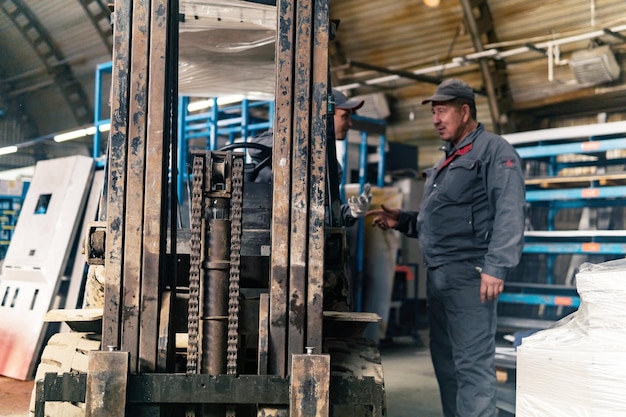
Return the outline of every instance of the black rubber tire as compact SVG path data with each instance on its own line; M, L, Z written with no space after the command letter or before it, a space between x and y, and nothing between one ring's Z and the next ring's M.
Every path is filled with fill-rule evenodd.
M384 394L384 378L380 352L376 344L371 340L363 338L346 339L336 338L327 338L324 342L324 351L330 355L331 361L331 376L344 378L350 380L361 379L364 377L372 377L377 385L379 385ZM331 403L331 417L335 417L374 416L371 408L367 405L357 405L335 404ZM382 395L382 404L378 404L382 412L382 416L386 415L385 395Z
M88 370L88 359L89 351L100 349L101 344L100 339L100 335L91 333L70 332L68 333L57 333L50 338L43 351L35 376L35 381L44 378L45 374L54 372L59 374L75 372L81 372L86 373ZM84 403L56 402L47 402L45 406L45 417L80 417L85 416ZM34 417L35 399L35 388L33 388L30 405L30 415Z

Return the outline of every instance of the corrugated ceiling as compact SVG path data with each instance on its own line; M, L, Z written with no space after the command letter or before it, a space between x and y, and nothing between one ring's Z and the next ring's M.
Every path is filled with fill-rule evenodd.
M480 91L485 87L476 61L465 59L475 52L460 0L442 0L438 8L428 8L419 0L331 0L331 18L340 20L337 38L330 48L333 79L335 86L357 86L346 91L351 95L383 94L389 104L388 139L420 146L422 156L439 145L431 127L429 109L420 105L421 100L432 93L436 85L400 77L390 81L367 84L390 74L363 69L349 62L361 63L394 71L418 72L435 78L460 77ZM549 0L538 2L511 0L489 0L488 4L498 42L484 45L485 49L509 56L501 58L506 64L508 81L513 100L513 110L525 121L544 127L593 122L599 112L607 112L607 120L623 120L625 115L623 74L617 81L599 86L588 87L577 84L566 62L572 52L601 44L609 44L619 63L623 67L626 31L566 43L560 46L560 61L551 65L545 53L547 43L613 28L619 28L626 24L626 2L622 0ZM23 140L75 128L78 124L54 77L6 10L27 9L36 18L61 54L59 64L69 64L72 75L81 85L89 100L93 101L95 69L97 64L110 60L110 51L82 6L89 2L76 0L0 0L3 9L0 13L0 104L16 101L22 110L19 121L29 127L20 129L16 136L26 135ZM486 98L479 98L479 117L488 127L492 127ZM52 156L54 152L47 147L32 152L34 159ZM0 145L16 140L6 127ZM510 53L522 47L540 45L539 49L521 53ZM5 164L7 156L0 156L0 170ZM9 124L6 114L0 124Z

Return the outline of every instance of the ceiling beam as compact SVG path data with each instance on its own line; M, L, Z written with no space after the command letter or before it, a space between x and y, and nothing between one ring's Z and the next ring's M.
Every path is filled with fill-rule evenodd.
M51 36L31 9L21 0L0 0L0 7L11 20L31 46L46 67L48 72L61 92L74 116L77 123L81 125L87 124L93 121L93 112L90 101L79 82L74 75L69 64L58 64L65 60L63 53L56 45Z
M510 126L509 112L512 103L505 61L485 57L478 61L489 105L493 126L497 133L503 133L509 130ZM486 50L482 39L486 38L488 44L497 43L497 38L494 28L495 27L487 0L460 0L468 30L470 34L474 48L479 53Z
M111 12L108 6L100 0L78 0L83 7L87 15L91 21L103 42L106 46L108 51L112 54L112 46L113 44L112 40L113 32L110 17Z

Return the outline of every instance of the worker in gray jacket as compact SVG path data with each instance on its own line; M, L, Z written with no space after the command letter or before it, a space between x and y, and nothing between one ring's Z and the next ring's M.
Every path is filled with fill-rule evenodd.
M497 298L502 293L507 272L518 264L522 253L525 218L525 187L520 158L513 147L500 136L485 131L483 125L476 121L476 110L473 91L464 81L450 78L439 85L434 95L422 102L432 104L432 121L439 136L445 143L443 147L445 154L435 166L425 172L424 194L418 213L384 207L367 213L374 216L372 224L386 230L392 228L419 239L427 270L427 300L431 356L439 386L443 410L446 417L492 417L496 415L495 339Z

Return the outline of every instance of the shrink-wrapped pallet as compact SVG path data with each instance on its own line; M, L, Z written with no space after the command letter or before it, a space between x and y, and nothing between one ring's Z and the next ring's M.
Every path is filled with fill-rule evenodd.
M516 401L516 417L573 417L577 416L594 417L626 417L626 258L599 264L582 264L576 278L576 286L581 302L578 310L557 322L554 327L536 333L524 339L517 350Z

